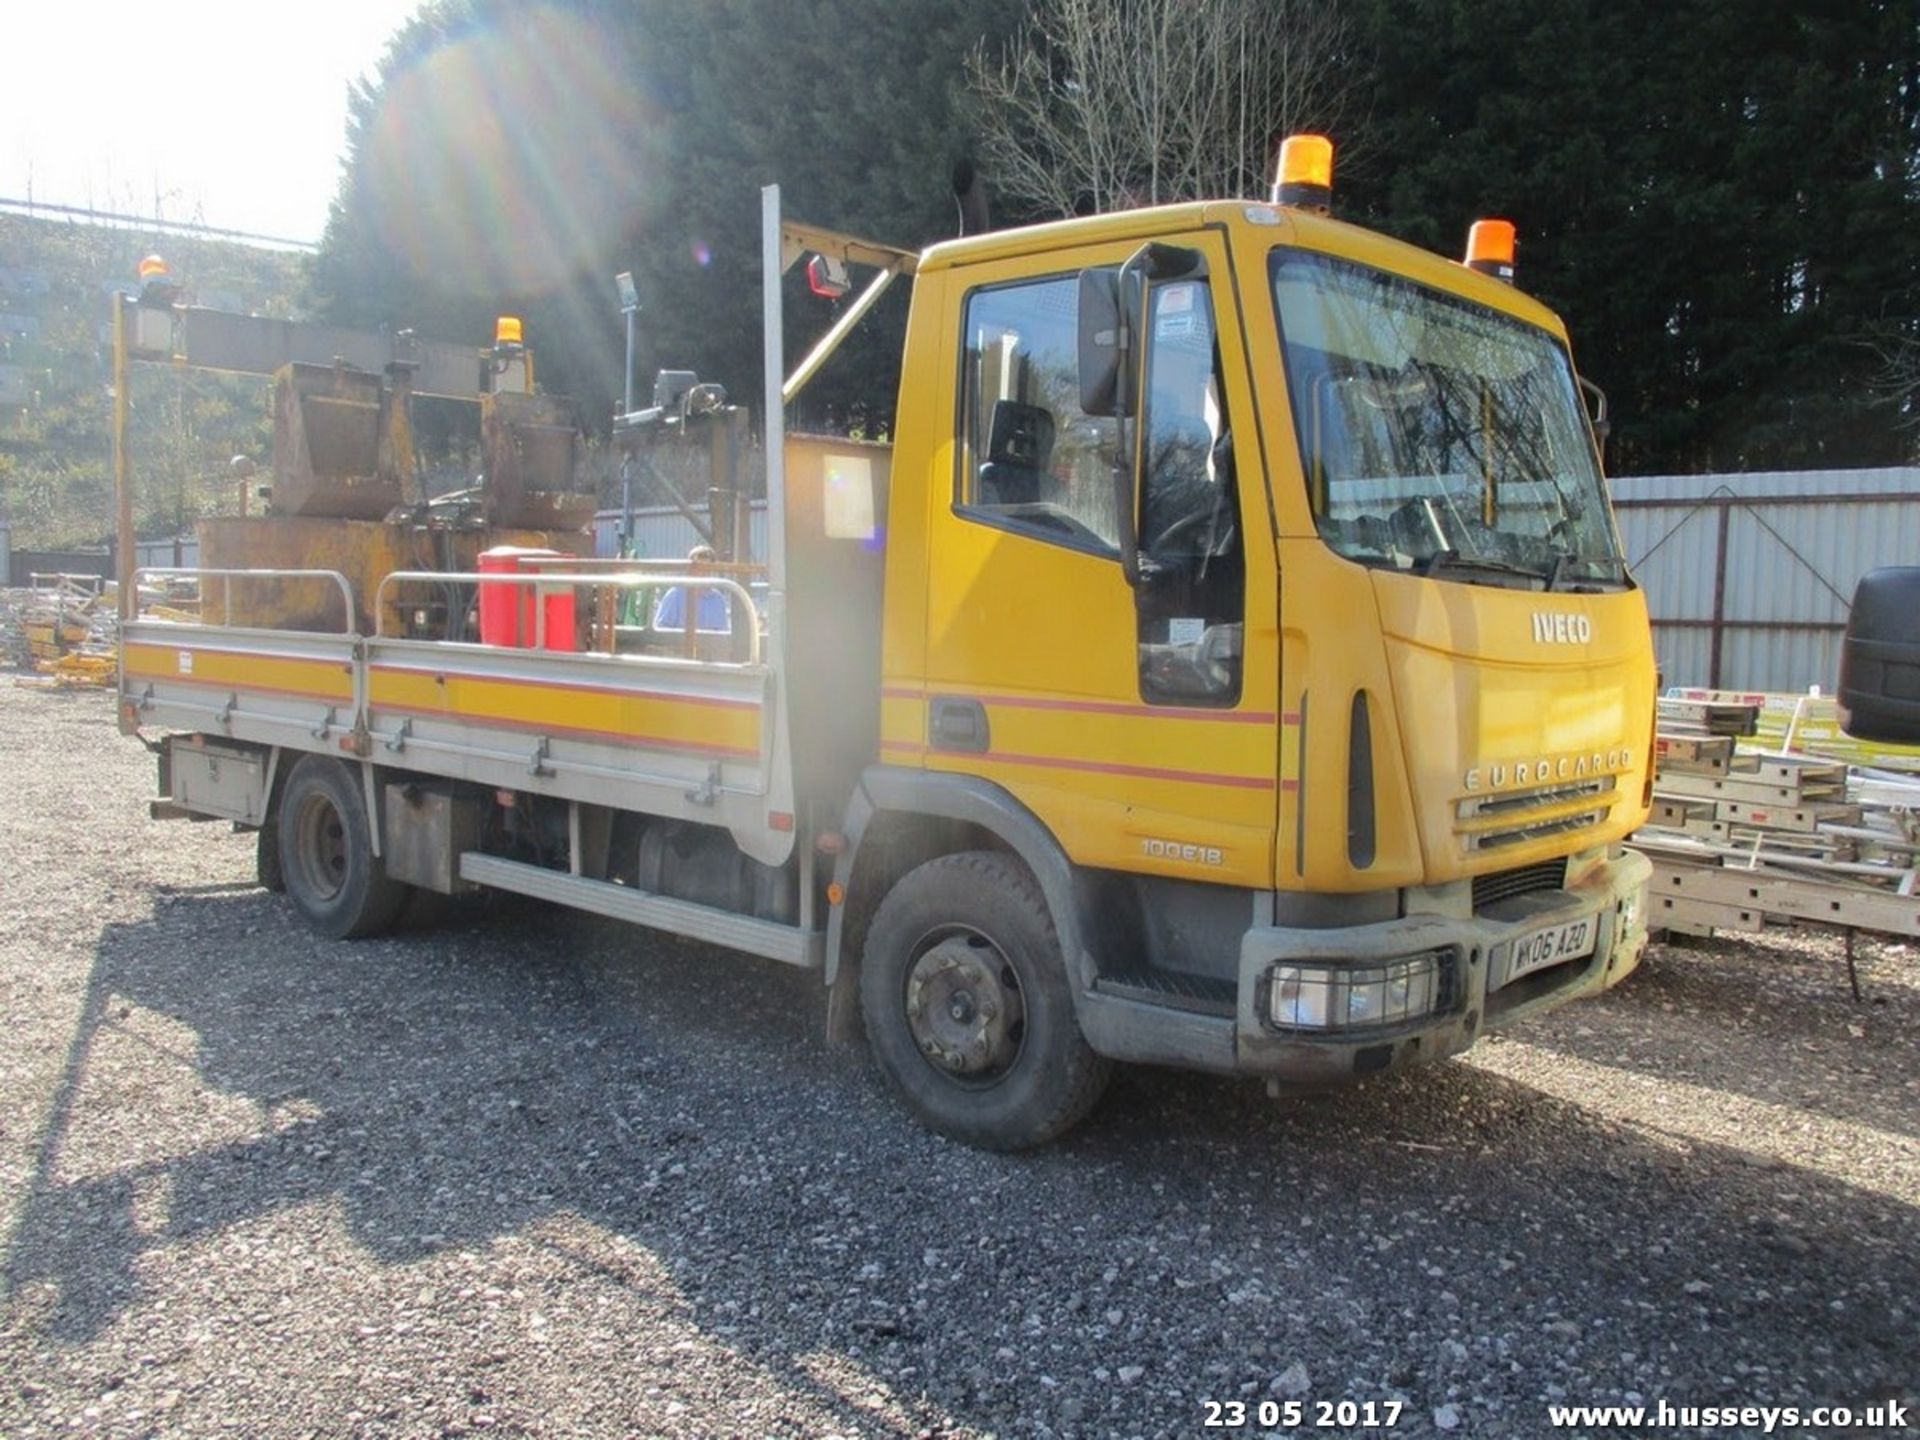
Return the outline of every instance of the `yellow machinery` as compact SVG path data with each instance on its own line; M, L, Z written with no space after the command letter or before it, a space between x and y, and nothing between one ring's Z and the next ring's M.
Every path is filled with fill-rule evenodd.
M1289 144L1272 201L1180 205L966 237L916 255L783 220L776 188L763 196L767 538L748 564L553 561L496 583L492 613L534 616L534 644L411 639L389 613L435 586L489 576L391 573L337 637L138 620L127 626L123 724L161 728L168 805L262 827L262 866L324 935L370 934L389 924L410 889L507 888L820 971L835 1035L861 1020L883 1068L925 1123L971 1143L1007 1147L1047 1141L1087 1114L1113 1061L1144 1061L1318 1086L1457 1054L1488 1029L1618 983L1644 949L1647 865L1618 844L1648 813L1655 676L1645 605L1624 564L1564 327L1512 284L1511 226L1484 225L1461 264L1330 219L1331 148ZM785 434L785 407L895 279L914 283L892 446ZM783 373L783 277L806 256L878 272L792 374ZM669 649L580 643L617 598L637 592L726 644ZM330 584L349 614L364 583L330 572L241 576L251 584Z
M409 570L475 571L482 553L499 545L586 555L596 495L577 481L580 432L571 401L543 394L489 391L480 395L481 484L447 504L433 503L417 486L409 415L412 365L389 365L386 376L346 366L290 363L273 377L274 459L270 511L265 515L203 519L197 527L202 566L217 570L306 569L341 573L357 601L353 629L372 631L374 617L367 607L388 574ZM231 576L202 596L208 618L220 623L301 630L335 629L342 622L340 593L324 581L262 583ZM470 593L444 590L404 605L392 597L383 623L390 633L465 639L472 625Z
M585 554L597 494L580 476L581 427L572 401L535 392L533 358L518 317L501 317L491 349L421 339L408 330L380 333L220 311L179 303L180 291L160 257L148 256L140 264L141 291L113 300L114 444L122 617L133 606L133 466L127 443L125 402L130 364L148 361L273 379L273 482L269 514L203 521L198 532L204 569L295 568L341 571L354 581L358 626L369 629L372 617L363 604L393 569L473 570L478 554L498 544ZM435 505L417 487L410 409L415 394L478 403L481 415L481 484L459 504ZM310 630L339 623L341 603L329 586L291 583L267 587L228 577L208 592L209 617L225 624ZM460 636L468 602L450 594L410 610L411 632Z

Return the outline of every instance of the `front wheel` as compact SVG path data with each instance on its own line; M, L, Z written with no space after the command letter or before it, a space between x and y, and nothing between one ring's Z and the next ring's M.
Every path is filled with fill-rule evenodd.
M390 878L373 852L371 826L358 779L344 764L329 757L309 755L301 759L290 774L280 805L278 827L280 871L288 894L314 933L335 939L376 935L392 927L407 899L410 887Z
M859 979L863 1017L876 1057L913 1112L935 1131L979 1148L1010 1151L1044 1144L1066 1132L1089 1112L1107 1083L1111 1065L1088 1047L1077 1026L1063 956L1043 894L1026 867L1004 853L984 851L938 857L909 872L882 900L869 930Z

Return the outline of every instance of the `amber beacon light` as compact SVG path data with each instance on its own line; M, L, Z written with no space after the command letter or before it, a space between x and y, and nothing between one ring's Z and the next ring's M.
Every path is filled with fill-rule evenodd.
M1277 174L1272 193L1274 203L1326 213L1330 211L1334 146L1329 138L1315 133L1289 136L1281 146Z
M1500 219L1484 219L1475 222L1470 228L1465 263L1467 267L1511 284L1515 275L1516 230L1512 222Z

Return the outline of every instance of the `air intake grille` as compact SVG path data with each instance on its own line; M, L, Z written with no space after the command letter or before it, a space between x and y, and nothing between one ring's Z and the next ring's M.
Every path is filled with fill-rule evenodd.
M1473 907L1476 913L1493 904L1521 895L1562 888L1565 882L1566 860L1561 859L1479 876L1474 879L1472 889Z
M1482 851L1581 830L1600 824L1616 801L1618 777L1610 774L1594 778L1525 789L1469 796L1456 804L1456 829L1467 851ZM1588 801L1594 808L1568 813L1569 807Z

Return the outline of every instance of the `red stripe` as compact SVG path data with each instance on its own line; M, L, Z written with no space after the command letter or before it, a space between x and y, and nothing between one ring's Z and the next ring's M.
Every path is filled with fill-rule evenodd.
M975 693L969 697L988 705L1048 711L1191 720L1244 724L1272 724L1276 717L1272 712L1238 712L1189 707L1135 705L1126 703L982 694ZM882 691L883 699L925 699L925 692L886 686Z
M1295 779L1288 779L1280 781L1280 788L1282 792L1289 793L1296 793L1300 787L1300 782Z
M459 679L531 688L606 695L621 698L638 698L726 709L760 711L761 702L736 700L719 697L689 696L669 692L631 687L595 685L577 682L535 680L422 666L376 663L369 667L370 671L431 676L440 679Z
M1283 712L1281 715L1281 721L1284 725L1297 726L1301 723L1301 716L1299 712Z
M924 746L905 741L882 741L882 749L920 754L939 754L952 758L969 758L985 762L1117 775L1237 788L1271 790L1274 782L1265 778L1187 771L1058 757L1022 755L993 750L977 756L965 756L958 752L935 752Z

